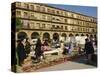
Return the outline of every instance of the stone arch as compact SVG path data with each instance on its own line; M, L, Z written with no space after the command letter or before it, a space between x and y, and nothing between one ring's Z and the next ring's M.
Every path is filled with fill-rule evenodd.
M75 34L75 36L79 36L79 34Z
M17 36L18 39L23 39L27 38L27 33L25 32L19 32Z
M69 37L74 36L71 32L69 35Z
M59 40L59 34L58 33L54 33L53 36L54 41L55 40Z
M89 34L86 34L87 37L89 37Z
M93 35L91 33L90 37L93 38Z
M31 39L36 39L40 37L38 36L40 36L38 32L33 32L31 35Z
M66 33L62 33L61 37L62 36L63 37L67 37Z
M81 36L84 36L84 34L81 34Z
M44 32L46 33L43 33L43 40L50 40L50 34L48 32Z
M66 40L67 35L65 34L67 33L63 33L62 32L61 37L65 38L62 40Z

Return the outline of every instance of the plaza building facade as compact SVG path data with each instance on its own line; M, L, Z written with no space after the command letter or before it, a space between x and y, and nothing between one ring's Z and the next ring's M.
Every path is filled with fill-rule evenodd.
M19 19L21 22L22 26L16 30L16 39L18 39L28 37L30 39L34 39L40 37L41 40L47 39L48 40L54 39L63 40L63 41L67 38L65 37L76 36L88 36L93 37L97 35L97 18L89 16L74 12L58 8L54 7L51 6L47 4L36 3L26 2L28 3L24 2L15 2L13 3L12 4L12 20L15 19Z

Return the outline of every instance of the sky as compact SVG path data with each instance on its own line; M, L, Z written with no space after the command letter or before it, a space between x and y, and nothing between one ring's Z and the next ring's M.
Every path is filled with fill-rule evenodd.
M85 15L90 16L97 18L97 7L85 6L78 6L74 5L76 6L72 5L68 5L54 4L48 4L51 6L63 9L72 11L73 12L80 13Z

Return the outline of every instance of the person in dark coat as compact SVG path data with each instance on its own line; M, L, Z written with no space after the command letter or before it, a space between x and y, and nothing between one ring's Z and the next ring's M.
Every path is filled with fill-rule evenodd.
M26 38L26 41L25 44L26 42L25 49L27 56L30 52L30 48L31 46L29 40L28 42L28 38Z
M18 63L20 67L21 66L22 66L23 63L25 58L26 58L26 54L24 46L25 45L21 42L24 40L19 40L18 42L17 49L17 53L19 61Z
M86 41L85 45L85 49L84 49L86 53L88 61L88 63L91 63L91 59L94 52L94 50L93 45L91 41L88 40L90 39L85 39L85 43Z
M40 61L40 58L42 54L41 46L42 44L40 39L38 39L36 44L35 53L36 59Z

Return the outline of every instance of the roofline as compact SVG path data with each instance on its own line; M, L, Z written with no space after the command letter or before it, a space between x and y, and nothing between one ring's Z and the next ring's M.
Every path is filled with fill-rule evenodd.
M84 16L89 17L96 19L98 18L91 16L90 16L83 14L75 12L68 10L63 9L56 7L55 7L48 5L50 3L43 3L31 2L27 2L28 3L37 4L42 5L56 9L69 12L73 13ZM19 2L21 1L15 1L17 2L12 2L15 3ZM27 3L25 2L21 2L22 3ZM62 4L57 4L60 5ZM50 4L52 4L51 2ZM54 3L54 5L55 5L55 4ZM71 6L71 5L70 4L70 6ZM75 5L74 4L74 6L75 6Z

